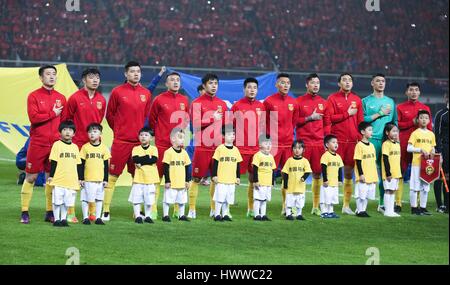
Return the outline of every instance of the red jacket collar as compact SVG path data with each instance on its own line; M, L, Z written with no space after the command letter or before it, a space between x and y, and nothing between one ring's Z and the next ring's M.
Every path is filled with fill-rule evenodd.
M87 90L83 87L83 88L80 89L81 93L89 99L89 95ZM98 91L95 91L93 98L93 99L99 94Z
M50 90L45 88L43 85L41 88L42 91L48 94L51 94L55 89L54 88Z
M132 89L135 89L140 87L142 85L139 83L135 86L131 85L128 81L124 84L124 85Z

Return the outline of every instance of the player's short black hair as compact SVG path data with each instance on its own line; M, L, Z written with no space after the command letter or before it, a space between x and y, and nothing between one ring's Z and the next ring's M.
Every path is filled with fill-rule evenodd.
M353 78L352 74L351 74L348 72L343 72L345 73L341 73L338 78L338 83L341 82L342 77L347 75L351 77L351 78L353 82Z
M212 80L216 80L219 81L219 79L217 75L212 73L208 73L204 75L202 79L202 84L205 85L208 81Z
M334 135L333 135L329 134L331 135L326 135L324 138L324 144L325 148L326 146L332 139L336 139L337 141L337 137Z
M148 127L144 127L139 130L139 134L144 133L149 133L151 137L152 136L153 138L154 134L154 130Z
M362 122L358 124L358 128L359 132L365 131L367 128L372 126L371 123L363 121Z
M250 77L245 79L243 84L244 88L246 87L248 83L255 83L258 87L259 83L258 80L256 78Z
M431 116L431 115L429 111L425 110L419 110L417 114L417 118L421 117L420 116L420 115L424 115L425 114L429 116L430 118Z
M85 69L82 73L81 78L85 78L87 75L92 74L100 76L100 71L96 68L89 68Z
M43 65L45 66L41 66L38 71L39 76L42 76L44 72L45 69L51 69L55 70L56 73L57 71L57 70L55 66L53 65Z
M203 85L201 84L197 86L197 92L203 91L204 89Z
M180 74L176 72L172 72L170 73L166 76L165 82L166 80L167 82L168 77L171 76L175 75L181 78Z
M132 67L136 66L140 68L141 68L141 65L136 61L129 61L125 66L125 71L128 71L129 68Z
M101 124L97 123L94 122L94 123L89 124L86 129L87 132L91 132L89 131L96 129L100 131L101 133L103 129L103 128Z
M300 139L299 140L295 140L292 144L292 149L293 149L298 146L299 146L304 149L305 147L304 141Z
M287 73L279 73L276 78L278 80L280 78L290 78L290 75Z
M271 137L269 135L265 134L261 134L258 138L259 144L263 143L264 142L271 142Z
M313 73L309 74L306 78L306 82L308 85L309 81L310 81L314 78L316 78L320 79L317 73Z
M235 130L233 124L225 124L227 125L223 125L222 128L222 133L223 137L226 133L235 133Z
M397 127L397 125L391 122L390 122L386 124L383 131L383 141L386 141L388 139L388 135L385 133L389 133L394 127Z
M379 77L386 78L385 74L381 73L378 73L372 76L372 80L376 78L377 77Z
M173 128L170 134L170 138L177 136L175 135L179 133L185 134L184 130L182 128L176 127L177 128Z
M406 89L404 90L407 90L411 87L418 87L420 91L420 84L417 82L410 82L406 84Z
M58 131L61 133L63 129L64 129L68 128L73 130L74 134L76 132L76 128L74 122L71 120L64 120L66 121L62 121L59 126Z

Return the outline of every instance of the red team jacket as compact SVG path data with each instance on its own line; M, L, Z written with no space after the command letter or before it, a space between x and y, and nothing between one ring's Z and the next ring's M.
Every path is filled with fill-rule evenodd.
M398 125L400 132L399 136L402 146L406 145L412 132L418 128L413 122L413 118L415 118L419 110L426 110L431 113L430 108L424 104L418 101L414 102L408 100L408 101L401 103L397 105ZM432 131L432 121L430 116L430 122L427 128Z
M144 125L146 118L149 116L151 100L151 94L149 90L145 88L140 84L133 86L127 82L114 88L111 93L106 114L106 118L109 125L114 132L114 140L125 143L138 143L138 132Z
M185 128L189 122L188 104L189 105L187 97L179 93L175 94L169 91L166 92L162 93L155 98L151 106L149 120L149 124L155 133L155 144L160 147L167 148L171 147L170 134L175 127ZM177 117L176 122L171 122L171 116L176 112L181 112ZM185 115L182 119L178 117L181 113L182 111Z
M98 92L95 93L93 98L89 99L88 91L82 88L69 97L67 104L64 121L66 119L73 120L77 130L73 139L74 143L81 148L85 143L89 142L87 131L88 125L92 123L101 123L105 114L106 108L106 101L102 94Z
M190 112L194 133L194 146L200 150L206 150L213 151L217 146L221 144L223 140L221 135L222 127L226 122L226 116L227 106L225 102L216 96L212 97L208 94L203 94L191 102ZM223 113L222 122L214 121L213 113L217 110ZM205 130L211 135L206 135L207 142L202 135ZM214 131L209 128L213 127ZM214 137L214 133L218 135ZM198 145L197 145L200 141L202 142ZM204 114L208 112L208 114Z
M233 113L234 117L233 123L235 127L236 131L236 145L242 154L253 154L259 151L258 137L262 130L261 119L262 113L265 109L264 104L257 100L252 101L245 97L236 102L232 107L231 110ZM249 118L253 118L257 119L253 122L249 122L248 119L243 119L248 116ZM247 114L247 112L251 112L254 114ZM239 127L243 125L243 130ZM250 134L252 138L250 140Z
M339 142L356 142L362 138L358 130L358 124L364 120L362 101L358 96L351 92L346 96L344 92L340 91L330 95L327 102L328 102L326 114L329 118L331 122L331 133L337 137ZM347 111L351 105L359 110L354 116L350 117Z
M61 119L64 115L66 104L66 98L60 93L55 90L48 90L42 87L28 94L27 103L27 111L29 119L31 123L30 136L30 144L34 144L44 146L51 146L56 141L60 139L60 135L58 130ZM56 107L64 106L62 114L58 116L54 113L53 108L56 103Z
M296 133L297 139L302 139L306 145L316 145L320 146L324 144L323 143L324 136L330 133L330 126L331 124L330 119L326 111L327 101L318 95L314 96L308 93L296 98L299 109L299 115L297 123ZM306 117L310 116L314 111L316 108L316 113L324 114L323 119L321 120L306 122Z
M284 96L278 93L275 93L265 99L264 104L266 112L266 122L265 120L267 134L271 135L274 145L278 139L278 147L291 147L293 140L294 127L295 127L297 122L298 116L298 106L296 100L288 95ZM278 111L278 121L275 121L272 124L278 125L278 130L277 134L273 134L270 129L270 117L275 120L274 115L269 113Z

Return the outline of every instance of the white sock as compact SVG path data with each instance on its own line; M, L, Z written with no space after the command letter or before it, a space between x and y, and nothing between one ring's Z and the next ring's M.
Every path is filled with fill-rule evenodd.
M61 220L66 220L67 218L68 207L67 206L63 204L63 205L60 206L61 208L60 207L61 211Z
M261 216L265 216L266 215L267 201L261 201L261 207L260 212L261 210Z
M291 208L290 207L286 207L286 216L290 216L292 213Z
M383 195L385 209L384 214L384 215L388 215L392 214L391 212L390 195L385 192L384 197Z
M99 218L101 218L102 211L103 201L101 200L97 200L96 203L96 216L97 220Z
M60 221L61 219L61 215L60 211L61 205L57 205L53 204L53 209L54 217L55 221Z
M260 213L260 209L261 201L259 200L254 200L253 203L254 212L254 216L256 217L261 215Z
M169 211L170 205L167 203L163 203L163 216L166 217L164 216L169 216Z
M428 192L427 192L423 190L421 190L420 193L420 207L422 208L426 208L428 195Z
M297 207L297 216L303 215L302 214L302 208L301 207Z
M152 205L146 204L144 206L145 217L150 217L151 215L151 211Z
M362 199L358 198L356 200L356 209L358 213L362 211L361 208L362 210L361 200Z
M327 213L327 205L323 203L320 203L320 209L322 213Z
M223 216L227 216L228 215L229 217L229 204L226 202L225 201L222 205L222 212Z
M329 214L334 213L334 209L333 204L328 204L328 212Z
M416 208L417 206L417 192L412 190L410 192L410 203L411 207Z
M363 199L362 203L363 207L363 211L366 212L367 211L368 199L366 198L367 199Z
M141 205L139 204L133 204L133 210L135 218L141 217L140 216Z
M215 202L215 211L214 215L216 216L220 216L220 214L222 207L222 203L218 202Z
M179 217L181 217L185 215L185 204L178 204L179 206Z
M83 219L89 218L88 217L88 211L89 207L88 206L88 202L86 201L82 201L82 209Z

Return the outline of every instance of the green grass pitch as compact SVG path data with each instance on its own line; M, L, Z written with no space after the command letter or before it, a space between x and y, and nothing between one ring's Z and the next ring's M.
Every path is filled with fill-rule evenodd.
M153 224L136 225L132 218L132 207L127 201L130 187L119 187L115 191L112 208L112 220L105 226L73 224L68 228L55 228L43 221L45 207L43 187L35 188L30 210L31 225L20 225L20 187L16 185L16 167L11 160L15 157L0 144L0 249L0 264L66 264L66 248L75 247L80 251L80 264L360 264L364 264L372 255L366 255L367 248L375 247L379 250L380 264L449 264L449 226L448 215L435 213L434 195L430 193L428 208L433 211L433 216L411 216L409 206L405 205L401 218L389 219L376 212L376 201L370 202L368 209L371 218L363 219L351 216L343 216L339 219L325 220L310 215L312 196L308 191L304 214L306 221L286 221L280 215L281 192L274 189L273 199L268 206L268 214L273 222L256 222L246 218L246 186L237 187L236 194L237 205L232 206L233 223L215 223L209 217L209 196L207 187L200 187L197 220L187 223L176 221L168 224L158 220ZM77 217L81 218L80 203L77 199ZM408 192L406 188L404 200L408 200ZM336 206L337 212L340 213L341 206ZM158 204L160 213L163 208ZM354 200L351 207L355 209ZM246 176L242 180L245 184Z

